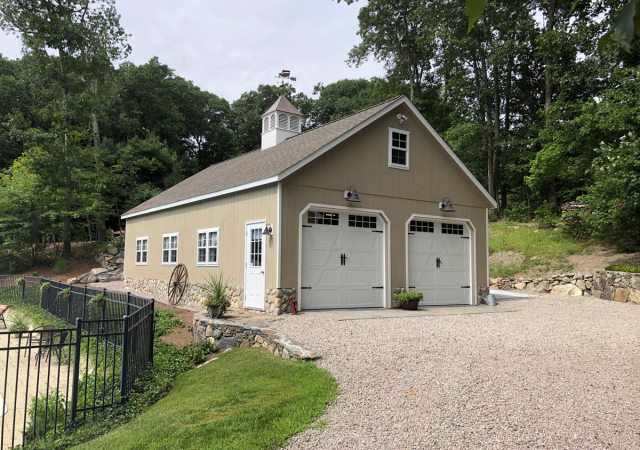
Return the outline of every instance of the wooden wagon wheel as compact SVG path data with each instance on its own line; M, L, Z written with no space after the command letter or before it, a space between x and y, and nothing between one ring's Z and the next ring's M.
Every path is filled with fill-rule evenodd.
M187 288L188 279L188 275L186 267L184 264L178 264L175 268L173 272L169 281L168 292L168 299L170 304L175 305L180 302Z

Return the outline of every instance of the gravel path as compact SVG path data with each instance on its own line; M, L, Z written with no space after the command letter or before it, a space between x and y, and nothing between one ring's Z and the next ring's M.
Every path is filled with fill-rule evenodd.
M640 448L640 307L583 297L546 296L516 301L518 311L495 314L428 316L413 318L335 321L311 314L285 318L274 325L301 343L324 354L317 366L330 371L340 383L342 392L325 417L327 424L324 429L310 429L293 439L286 449L458 449L625 449ZM514 309L511 301L502 303L491 310Z

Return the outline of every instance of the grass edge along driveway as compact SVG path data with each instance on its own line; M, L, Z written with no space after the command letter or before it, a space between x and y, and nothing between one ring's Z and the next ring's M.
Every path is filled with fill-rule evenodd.
M220 355L219 359L204 366L178 376L175 386L169 394L137 418L105 435L74 448L79 449L107 448L112 449L275 449L285 444L288 438L304 430L324 413L326 407L338 394L337 382L328 372L317 368L314 363L285 360L258 348L245 350L235 349Z

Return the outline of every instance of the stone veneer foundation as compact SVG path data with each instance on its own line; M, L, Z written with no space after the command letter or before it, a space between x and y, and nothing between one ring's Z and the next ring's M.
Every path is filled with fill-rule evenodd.
M194 341L199 344L207 339L211 340L221 349L236 347L244 348L259 347L263 348L275 355L287 359L313 360L320 357L319 354L304 348L284 334L259 324L252 325L236 323L222 319L211 318L205 311L194 315L193 330Z
M290 297L296 293L296 288L270 288L265 290L265 308L264 313L272 315L278 315L291 312ZM160 280L125 277L124 282L124 286L128 289L159 297L163 297L167 295L168 280ZM206 299L206 293L204 287L201 283L188 282L186 291L181 302L184 306L195 308L202 308L203 304ZM227 294L231 305L230 309L239 310L243 310L244 287L237 285L229 285L227 288ZM253 312L260 312L262 311L250 310Z

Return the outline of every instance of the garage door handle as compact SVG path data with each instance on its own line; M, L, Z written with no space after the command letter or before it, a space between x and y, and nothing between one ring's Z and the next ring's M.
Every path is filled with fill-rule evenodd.
M371 288L375 289L382 289L385 287L383 286L375 286Z
M409 286L410 289L415 289L415 286Z
M442 263L441 259L438 257L436 260L436 264L437 268L441 268L440 267Z
M470 288L470 286L461 286L461 288Z

